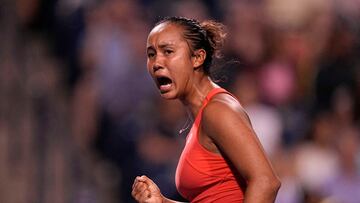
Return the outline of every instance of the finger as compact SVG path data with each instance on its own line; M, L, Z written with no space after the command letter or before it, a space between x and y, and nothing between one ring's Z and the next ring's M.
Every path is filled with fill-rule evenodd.
M149 185L155 184L151 179L144 175L143 175L139 177L138 180L139 181L144 182L148 185L151 186Z
M136 183L136 184L134 188L134 191L137 193L139 193L143 191L149 187L146 183L140 182Z
M147 189L139 193L135 194L135 196L133 196L136 201L141 202L139 203L146 202L149 198L150 200L151 195L149 189L148 191Z
M133 190L132 193L131 193L134 199L139 202L142 200L144 200L143 196L142 198L143 195L142 195L145 190L146 192L146 189L145 189L141 191L139 190Z
M141 176L137 176L134 181L133 186L132 184L132 189L133 189L139 186L141 184L139 183L144 184L148 185L145 181L145 179L140 177Z
M150 198L151 198L151 192L147 189L146 188L143 192L139 193L140 199L145 201L146 200Z
M132 187L132 189L133 189L135 185L139 180L138 181L139 176L137 176L134 180Z
M138 183L135 183L134 187L133 188L131 193L134 198L138 192L139 193Z
M141 176L136 176L136 179L135 177L132 187L133 189L137 183L140 182L145 182L139 177Z

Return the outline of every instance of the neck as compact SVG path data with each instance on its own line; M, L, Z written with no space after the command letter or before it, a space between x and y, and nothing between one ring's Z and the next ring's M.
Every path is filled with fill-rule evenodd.
M189 113L191 114L192 118L195 118L199 111L202 105L204 100L209 92L214 88L219 87L219 86L214 83L208 76L204 75L202 76L204 77L200 77L198 81L194 81L196 82L189 88L188 92L184 97L180 99L183 104L188 110Z

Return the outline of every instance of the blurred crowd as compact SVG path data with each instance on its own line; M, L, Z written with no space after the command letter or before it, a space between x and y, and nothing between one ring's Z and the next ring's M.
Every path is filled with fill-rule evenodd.
M174 182L175 169L187 132L192 124L192 120L178 101L167 101L162 99L147 72L145 48L147 35L154 24L164 16L184 16L200 20L211 19L223 22L227 27L229 33L222 60L215 62L213 76L217 82L237 96L251 118L252 124L282 182L276 203L360 203L360 0L185 0L181 1L143 0L0 0L0 202L9 203L35 202L40 203L101 203L132 202L131 187L135 176L145 174L156 182L165 196L178 200L183 200L176 190Z

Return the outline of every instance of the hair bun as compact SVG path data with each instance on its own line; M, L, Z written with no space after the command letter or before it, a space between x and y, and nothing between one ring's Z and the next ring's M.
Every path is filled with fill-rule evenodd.
M208 40L210 47L213 51L212 55L217 58L220 58L221 56L221 50L223 47L225 43L225 40L227 35L226 28L222 23L216 22L212 20L207 20L200 23L200 24L203 30L204 29L206 32L207 40Z

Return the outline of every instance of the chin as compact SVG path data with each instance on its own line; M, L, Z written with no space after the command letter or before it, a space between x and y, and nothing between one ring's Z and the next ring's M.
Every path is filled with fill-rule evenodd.
M161 97L168 100L173 100L178 99L177 95L175 94L171 91L167 92L165 92L161 93L160 91L160 93Z

